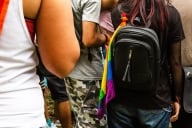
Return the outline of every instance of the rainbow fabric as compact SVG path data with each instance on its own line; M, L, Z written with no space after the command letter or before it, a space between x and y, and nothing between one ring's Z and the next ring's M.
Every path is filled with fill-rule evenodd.
M8 8L9 2L9 0L0 0L0 35L2 33L3 25L6 14Z
M113 74L112 69L112 63L111 59L112 55L112 43L116 35L120 28L126 25L127 23L127 15L126 13L122 13L121 18L122 22L121 23L115 31L112 36L110 40L106 55L104 62L104 69L102 79L100 92L99 96L98 111L97 115L100 120L104 115L106 111L107 104L116 96L114 86Z
M115 31L112 36L110 40L109 45L107 49L107 53L104 61L104 68L103 75L102 79L100 92L99 97L98 109L98 113L97 114L99 119L101 119L103 116L105 112L107 104L115 97L115 93L113 77L112 66L111 58L112 48L112 43L115 36L117 32L120 28L122 26L119 26Z

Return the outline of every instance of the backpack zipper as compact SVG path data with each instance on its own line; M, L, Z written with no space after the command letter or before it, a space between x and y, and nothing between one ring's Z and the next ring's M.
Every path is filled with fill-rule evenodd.
M126 81L126 75L127 77L128 82L131 82L130 69L130 63L132 55L132 49L130 49L129 52L128 56L128 60L127 64L123 77L122 81Z

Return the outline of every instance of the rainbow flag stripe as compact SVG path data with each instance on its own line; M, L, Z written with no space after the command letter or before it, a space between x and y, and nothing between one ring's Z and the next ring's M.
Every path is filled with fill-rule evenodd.
M127 19L127 14L123 12L121 15L121 23L117 28L113 34L110 40L109 45L107 49L107 51L104 63L104 69L102 79L100 92L99 97L98 107L98 111L97 115L100 120L104 115L106 111L107 105L111 100L115 98L116 94L115 93L114 82L113 78L112 61L111 62L112 55L112 51L113 45L112 43L116 35L120 28L127 25L128 17Z
M9 3L9 0L0 0L0 35L2 33L3 25L7 11Z
M100 119L104 116L106 109L108 103L114 98L115 98L115 93L113 77L112 66L111 56L112 54L112 43L116 34L120 28L122 26L119 26L115 31L112 36L110 40L109 45L107 49L107 52L104 63L104 69L102 79L100 92L99 97L98 109L98 113L97 114L99 119Z

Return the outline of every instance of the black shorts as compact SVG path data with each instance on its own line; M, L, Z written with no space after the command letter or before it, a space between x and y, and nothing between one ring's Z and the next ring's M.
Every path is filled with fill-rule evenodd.
M39 75L41 82L45 76L47 78L47 82L49 90L50 90L52 99L57 102L61 102L69 100L68 93L67 95L66 87L64 81L64 79L61 79L57 77L48 71L44 66L41 61L42 60L38 60L40 61L38 66L37 67L37 74Z
M64 84L64 79L61 79L55 76L46 76L49 90L50 90L52 99L57 102L61 102L69 100L68 95L66 89L65 82Z

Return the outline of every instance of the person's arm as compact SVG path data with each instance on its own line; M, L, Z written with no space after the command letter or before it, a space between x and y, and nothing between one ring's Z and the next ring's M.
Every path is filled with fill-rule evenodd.
M86 47L100 46L105 44L106 42L107 44L108 39L108 35L104 35L107 33L102 33L99 27L96 23L87 21L83 21L83 28L82 41Z
M100 31L99 22L100 15L101 11L101 1L95 0L90 0L92 1L81 2L82 6L83 6L82 11L82 41L86 48L87 47L91 47L104 45L107 41L109 39L105 38L108 37Z
M168 7L169 15L168 33L167 40L169 44L170 42L169 53L169 59L171 71L172 79L172 84L173 108L173 113L170 119L172 123L178 119L178 117L180 106L180 100L182 91L183 81L183 71L181 59L181 42L185 37L183 30L183 28L179 12L172 6L170 5L171 6L166 6Z
M173 90L174 95L173 99L174 98L173 104L172 108L173 106L173 114L171 118L170 117L171 122L173 122L177 120L178 118L178 116L180 108L180 100L183 80L182 77L183 70L182 72L181 56L181 43L179 40L178 42L172 43L170 49L170 57L169 55L170 61L171 71L173 79L173 84L174 90Z
M79 58L80 52L79 44L76 38L73 21L72 9L71 7L70 0L42 0L38 15L36 24L37 38L38 43L39 47L39 52L43 63L48 70L52 73L61 78L67 75L71 72Z

